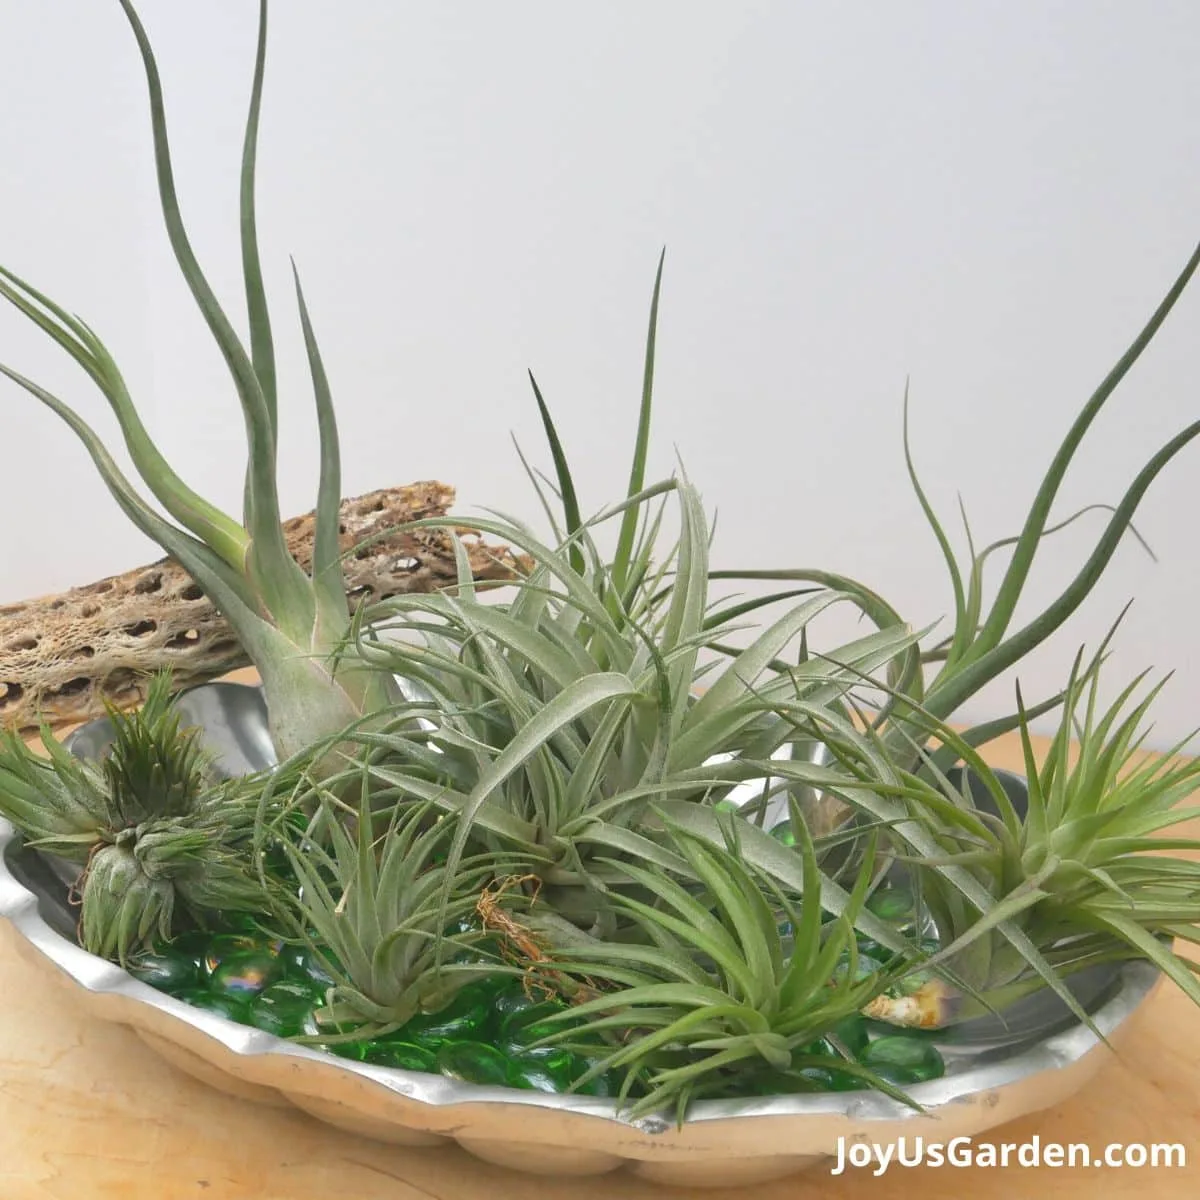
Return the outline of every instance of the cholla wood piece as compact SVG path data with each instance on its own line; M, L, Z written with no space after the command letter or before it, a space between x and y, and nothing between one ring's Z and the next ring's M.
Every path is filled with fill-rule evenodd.
M25 732L36 727L40 716L54 725L102 716L105 702L123 707L141 702L148 673L169 666L179 687L211 680L249 662L233 632L189 573L171 559L163 560L56 595L0 606L0 725ZM451 537L443 530L387 531L412 520L445 515L455 498L454 488L440 482L422 482L376 491L342 502L341 529L347 587L354 606L402 593L427 592L455 583L456 573ZM498 582L515 577L522 564L511 552L468 537L467 550L477 580ZM303 567L310 568L313 542L313 513L284 522L289 548Z

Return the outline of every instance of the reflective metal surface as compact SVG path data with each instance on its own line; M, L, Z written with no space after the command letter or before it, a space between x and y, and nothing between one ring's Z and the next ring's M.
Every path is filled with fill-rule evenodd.
M184 728L200 727L206 748L214 755L217 772L227 778L273 767L277 758L268 729L266 705L260 688L241 684L216 682L184 690L175 701ZM64 739L64 745L81 759L99 759L107 752L112 740L112 726L108 718L101 718L81 726Z
M99 1018L127 1024L167 1060L204 1081L242 1098L273 1104L292 1104L341 1129L405 1147L455 1143L484 1160L544 1175L590 1175L623 1168L645 1178L688 1188L750 1184L802 1170L836 1155L840 1138L885 1144L917 1135L936 1142L972 1135L1060 1102L1086 1084L1110 1052L1092 1031L1066 1018L1047 1033L1045 1011L1034 1018L1035 1036L1023 1035L1024 1022L1014 1022L997 1038L982 1030L941 1043L948 1067L945 1077L909 1089L924 1111L917 1113L877 1093L863 1092L699 1102L682 1128L658 1116L629 1122L606 1100L470 1085L427 1074L379 1068L326 1055L195 1009L139 983L115 965L82 951L73 938L77 912L67 905L63 871L21 845L9 826L0 821L0 914L12 924L22 956L70 985L86 1008ZM194 689L183 700L188 716L202 724L230 770L270 763L265 711L255 689L219 683ZM1089 980L1080 992L1101 1035L1115 1044L1159 978L1146 964L1130 964ZM76 752L93 753L103 749L104 732L97 723L72 739Z

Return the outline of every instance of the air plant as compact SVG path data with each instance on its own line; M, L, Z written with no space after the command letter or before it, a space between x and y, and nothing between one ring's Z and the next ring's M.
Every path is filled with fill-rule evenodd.
M375 785L364 755L332 773L317 769L328 749L320 744L286 765L280 778L296 780L289 785L272 781L261 791L257 835L260 852L269 843L281 848L284 870L272 870L266 853L255 855L261 873L265 920L293 941L307 944L333 980L317 1019L327 1028L321 1039L328 1044L387 1034L420 1012L442 1008L462 986L483 975L503 973L503 965L487 962L483 931L472 922L481 893L505 863L495 854L472 855L451 872L445 864L445 848L456 826L453 817L441 816L428 801L410 802ZM366 734L347 729L342 742L345 748Z
M42 742L47 758L34 754L14 732L5 733L0 749L0 813L18 827L32 846L81 867L76 889L80 905L80 941L88 951L125 962L135 953L173 937L180 910L201 923L215 912L260 911L265 897L250 856L261 785L251 778L217 783L194 730L181 730L178 714L171 708L170 677L161 673L150 682L144 707L128 715L110 710L114 744L99 765L78 760L43 726Z
M931 646L910 649L888 703L875 717L877 726L888 729L888 751L899 760L915 761L914 731L922 724L906 722L911 703L945 722L994 678L1014 667L1060 628L1092 592L1125 535L1131 531L1141 540L1132 524L1137 508L1159 473L1200 433L1200 420L1190 423L1162 445L1138 471L1116 504L1093 504L1052 524L1053 508L1066 475L1096 418L1153 340L1200 266L1200 249L1197 245L1155 311L1088 399L1057 447L1018 533L977 550L963 509L968 558L964 566L919 479L909 442L907 386L904 395L904 454L911 485L943 558L951 586L953 629ZM1048 604L1014 631L1012 627L1043 539L1093 511L1107 511L1108 520L1073 580ZM712 580L761 580L801 582L853 592L866 618L885 628L901 619L887 600L865 585L834 572L805 568L761 570L725 569L711 573ZM981 723L963 732L967 742L975 748L1018 727L1023 716L1016 712ZM1000 580L989 601L985 587L985 570L990 560L1003 551L1010 552ZM1059 708L1066 696L1062 691L1031 706L1024 715L1031 720Z
M943 948L929 961L947 964L976 991L974 1000L951 1004L955 1019L973 1015L982 1005L1000 1012L1015 999L1044 985L998 930L1016 927L1035 945L1060 979L1099 964L1142 958L1152 963L1200 1004L1195 962L1173 952L1171 939L1200 942L1200 862L1178 855L1200 849L1200 839L1172 836L1170 830L1200 813L1186 802L1200 786L1200 761L1177 757L1188 738L1162 756L1141 751L1148 730L1142 724L1163 683L1136 699L1141 675L1106 708L1098 706L1102 653L1087 667L1078 658L1067 685L1061 721L1043 762L1037 762L1018 693L1027 782L1027 808L1018 810L1000 778L959 734L940 726L931 732L964 766L944 772L927 752L921 771L909 777L908 807L942 849L941 863L953 862L984 885L994 900L986 909L973 906L917 855L912 862L924 904L939 933Z
M678 501L680 540L655 568L678 567L677 579L661 601L650 586L634 587L613 613L603 599L618 594L620 571L601 560L594 538L597 527L623 513L621 505L580 528L567 544L548 548L515 521L490 523L526 553L533 567L511 601L486 603L474 594L465 564L456 595L400 596L377 605L357 647L361 659L419 684L427 697L423 727L376 737L392 754L372 763L377 783L461 816L450 863L474 833L495 848L521 856L564 905L573 891L585 913L609 875L598 854L651 854L644 830L654 804L666 798L711 805L723 800L736 785L762 777L760 762L796 738L796 726L776 718L781 705L804 721L806 712L839 703L864 676L887 667L916 637L903 625L854 640L825 658L801 657L788 669L773 664L790 647L799 647L812 620L851 596L827 590L789 607L769 624L702 694L701 650L737 625L746 606L709 609L706 522L696 489L683 479L646 491ZM588 564L583 578L571 564L573 550ZM829 774L813 768L813 778L837 788Z
M627 1081L646 1079L644 1093L630 1109L631 1116L672 1108L681 1116L693 1100L718 1094L822 1090L831 1066L851 1085L873 1086L904 1099L896 1089L837 1049L839 1034L893 979L873 965L860 970L854 923L876 878L871 851L858 865L854 887L843 914L829 921L823 911L815 849L793 802L802 870L810 884L798 895L783 890L770 876L740 862L740 817L723 814L724 843L716 844L664 820L664 847L678 857L682 879L653 865L612 860L613 871L642 888L649 902L616 892L612 903L630 917L639 936L615 942L570 939L550 956L550 970L576 978L592 997L546 1019L547 1043L593 1049L597 1034L609 1044L579 1083L610 1071L622 1071Z
M0 294L69 354L101 392L114 413L138 476L174 521L166 520L136 491L91 427L60 398L3 363L0 371L55 412L78 436L126 517L192 574L229 622L260 675L267 698L273 739L284 757L396 698L388 675L364 668L343 650L349 619L338 537L338 509L341 498L338 436L328 380L297 273L295 291L316 404L320 441L320 469L311 576L290 556L282 530L277 485L277 383L272 331L257 242L255 174L267 35L267 0L261 0L256 60L245 132L240 184L242 260L250 336L247 348L217 299L194 253L179 210L159 72L148 37L131 0L118 0L136 37L148 85L159 197L169 242L184 279L227 366L243 412L248 445L243 521L239 523L194 492L168 464L147 432L117 364L93 328L10 271L0 267Z

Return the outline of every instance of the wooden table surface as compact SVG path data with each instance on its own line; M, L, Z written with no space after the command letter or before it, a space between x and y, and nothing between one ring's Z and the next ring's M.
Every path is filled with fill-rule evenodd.
M745 1197L748 1188L697 1191L665 1189L623 1174L560 1180L529 1177L475 1161L457 1149L414 1150L382 1145L331 1129L297 1112L268 1108L223 1096L169 1067L128 1030L81 1014L70 994L17 958L6 923L0 947L0 1200L174 1200L178 1197L224 1200L410 1200L433 1197L439 1200L632 1200L693 1195L719 1200ZM1088 1143L1096 1153L1113 1143L1182 1143L1189 1161L1184 1168L892 1168L881 1180L855 1170L834 1179L822 1168L753 1189L755 1200L864 1200L868 1197L997 1200L1057 1194L1072 1197L1194 1197L1200 1190L1200 1013L1176 989L1164 985L1147 1004L1130 1035L1084 1092L1056 1109L1022 1119L977 1140L995 1142ZM990 755L995 765L1020 768L1015 743L1004 741Z

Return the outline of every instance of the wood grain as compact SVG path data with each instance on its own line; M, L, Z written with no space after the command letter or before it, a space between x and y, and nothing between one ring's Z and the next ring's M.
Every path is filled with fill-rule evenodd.
M42 977L17 957L7 925L0 943L0 991L5 1003L0 1027L0 1200L333 1200L340 1197L368 1200L633 1200L690 1195L742 1200L746 1188L699 1192L664 1189L621 1173L581 1180L536 1179L477 1162L456 1149L416 1150L385 1146L332 1130L292 1110L268 1108L223 1096L167 1066L129 1031L80 1014L68 989ZM1189 1198L1200 1192L1200 1013L1175 988L1162 987L1145 1007L1124 1045L1083 1093L1056 1109L1020 1120L985 1136L991 1142L1088 1143L1096 1153L1111 1143L1182 1142L1189 1160L1185 1168L943 1168L891 1169L881 1180L859 1170L834 1178L822 1169L754 1189L755 1200L865 1200L885 1196L899 1200L1020 1200L1054 1194L1078 1198ZM990 755L996 765L1019 766L1015 744L1003 742Z

